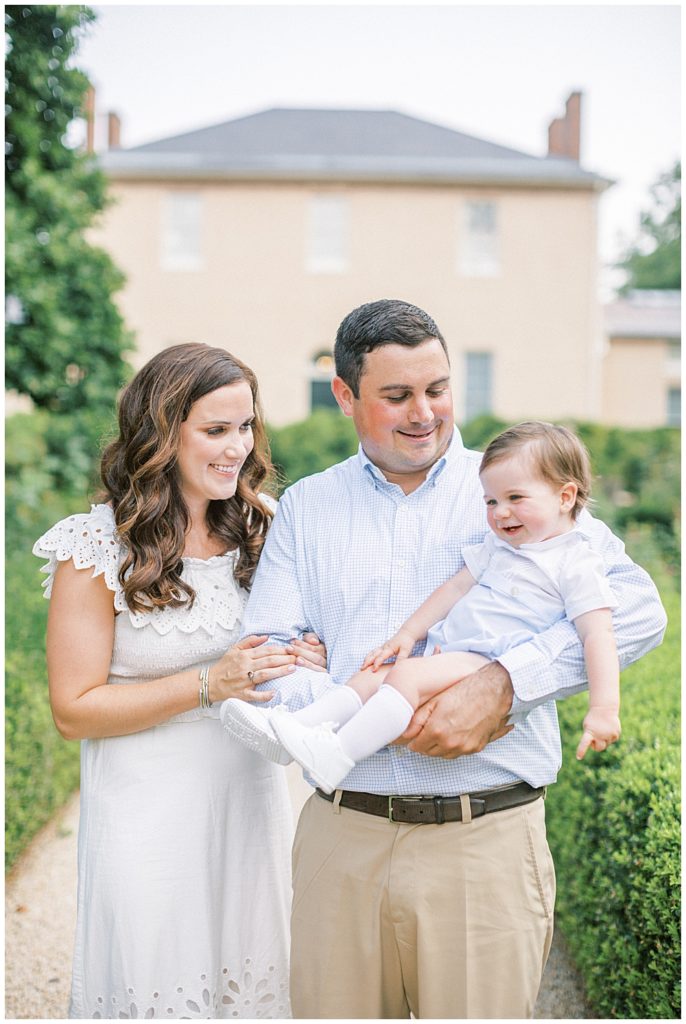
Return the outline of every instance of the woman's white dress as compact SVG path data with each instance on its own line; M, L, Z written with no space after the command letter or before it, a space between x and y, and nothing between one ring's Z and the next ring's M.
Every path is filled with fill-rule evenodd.
M217 707L193 710L154 728L127 736L82 741L77 928L74 955L70 1016L80 1018L282 1018L290 1016L288 993L288 943L292 817L284 770L233 742L220 725ZM183 577L197 591L194 607L131 613L117 578L121 552L110 507L96 504L89 514L71 516L55 525L34 546L34 554L48 558L45 596L49 596L57 561L72 559L77 568L92 568L114 593L116 620L109 684L120 685L154 679L215 660L238 639L246 594L233 580L234 553L203 559L184 559Z

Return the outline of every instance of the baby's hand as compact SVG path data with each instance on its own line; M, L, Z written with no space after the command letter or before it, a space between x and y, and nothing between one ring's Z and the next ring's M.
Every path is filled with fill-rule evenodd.
M576 752L577 759L582 759L589 747L597 751L603 751L611 744L617 741L621 733L621 726L617 708L596 706L590 708L583 721L583 734Z
M394 656L396 661L409 657L415 642L414 638L400 630L380 647L370 652L365 658L361 666L362 670L371 667L374 672L385 662Z

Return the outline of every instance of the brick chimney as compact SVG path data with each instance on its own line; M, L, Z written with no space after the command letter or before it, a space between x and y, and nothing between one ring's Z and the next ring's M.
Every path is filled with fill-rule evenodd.
M578 162L580 158L581 104L581 94L578 90L571 93L566 102L565 113L563 117L554 119L551 123L548 130L548 155L568 158Z
M108 144L108 150L120 148L120 144L121 121L117 114L109 111L108 116L107 130Z

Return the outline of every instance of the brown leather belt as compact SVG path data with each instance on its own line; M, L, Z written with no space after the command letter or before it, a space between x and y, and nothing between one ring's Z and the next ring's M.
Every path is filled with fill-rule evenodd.
M468 805L472 818L525 804L544 796L546 787L534 788L523 781L509 786L451 797L433 796L390 796L350 791L342 791L339 803L342 807L385 818L394 823L423 824L439 824L462 821L464 808L464 821L469 819ZM317 795L330 802L334 802L337 793L325 794L321 789L316 789Z

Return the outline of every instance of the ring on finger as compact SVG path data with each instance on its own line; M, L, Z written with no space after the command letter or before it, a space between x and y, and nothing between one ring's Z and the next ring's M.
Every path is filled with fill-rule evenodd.
M252 685L254 681L254 671L251 670L247 672L247 676L250 683Z

